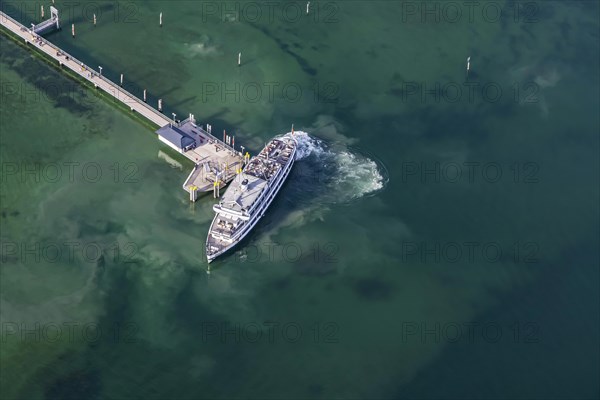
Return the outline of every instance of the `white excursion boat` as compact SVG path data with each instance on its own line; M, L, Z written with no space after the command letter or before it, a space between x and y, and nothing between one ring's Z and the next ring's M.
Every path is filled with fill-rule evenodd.
M258 155L252 158L229 186L220 201L212 207L216 214L211 224L206 243L206 255L209 263L232 248L248 234L264 214L288 176L294 162L297 146L297 142L292 128L292 133L272 139Z

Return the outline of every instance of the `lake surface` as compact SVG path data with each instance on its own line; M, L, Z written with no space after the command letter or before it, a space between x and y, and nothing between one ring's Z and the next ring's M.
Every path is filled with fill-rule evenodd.
M140 97L146 88L150 105L162 98L166 115L188 116L235 136L235 142L256 154L271 137L296 129L301 151L291 176L260 223L235 251L207 265L203 250L215 200L208 194L192 205L181 187L193 164L158 141L153 132L2 34L0 40L1 241L0 298L2 398L50 399L193 398L422 398L594 398L599 396L599 89L599 7L594 1L491 2L475 6L449 2L354 1L312 2L307 16L304 2L213 2L207 1L57 2L64 28L46 38L117 82L123 72L125 88ZM1 2L3 11L28 26L50 2Z

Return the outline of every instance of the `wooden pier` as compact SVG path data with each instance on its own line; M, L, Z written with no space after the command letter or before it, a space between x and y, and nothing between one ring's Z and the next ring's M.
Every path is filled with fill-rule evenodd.
M132 112L136 112L160 128L178 126L180 121L174 121L163 114L136 96L125 90L119 85L102 76L101 71L96 71L39 35L32 29L26 27L0 10L0 24L27 43L54 60L61 67L69 69L82 79L89 82L97 89L105 92L128 107ZM175 149L195 163L194 169L184 184L184 189L190 193L190 199L196 201L198 191L212 191L215 185L221 187L236 176L229 171L235 171L243 165L243 154L215 137L201 127L197 129L197 133L200 138L195 145L188 149ZM217 174L218 179L212 174L196 174L195 172L201 170L210 170L205 165L210 165L212 171L222 169L223 173ZM55 23L58 27L58 19ZM194 179L190 180L193 175Z

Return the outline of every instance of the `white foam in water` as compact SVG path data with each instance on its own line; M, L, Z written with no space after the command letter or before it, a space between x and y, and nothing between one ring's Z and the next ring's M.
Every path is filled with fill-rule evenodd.
M386 182L377 162L344 146L340 147L331 146L319 139L313 137L302 131L298 131L294 133L298 144L296 155L296 161L313 158L319 167L326 165L331 174L324 181L331 179L324 191L329 194L332 202L345 201L356 199L382 189Z
M298 144L295 160L297 161L305 158L312 154L321 155L324 151L324 147L322 141L318 139L312 137L307 133L302 131L293 132ZM291 131L289 134L291 135Z

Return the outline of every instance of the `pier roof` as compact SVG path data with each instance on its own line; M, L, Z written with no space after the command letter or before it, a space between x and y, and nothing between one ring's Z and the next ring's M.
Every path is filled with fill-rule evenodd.
M176 146L181 149L185 149L189 147L198 145L197 140L193 137L177 127L177 126L169 124L157 130L156 133L168 141Z

